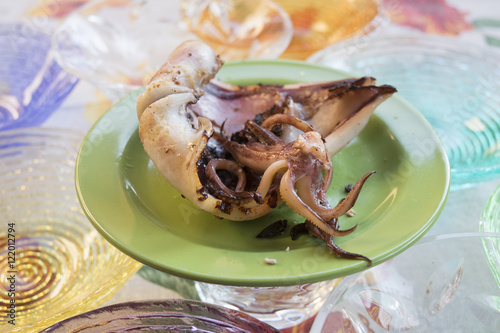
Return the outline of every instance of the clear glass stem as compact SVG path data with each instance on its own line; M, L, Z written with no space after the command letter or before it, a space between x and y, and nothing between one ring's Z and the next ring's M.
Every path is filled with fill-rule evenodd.
M279 329L295 326L307 320L316 314L330 293L340 281L340 279L300 285L267 287L256 287L234 286L219 285L199 282L194 283L201 300L210 303L245 312Z

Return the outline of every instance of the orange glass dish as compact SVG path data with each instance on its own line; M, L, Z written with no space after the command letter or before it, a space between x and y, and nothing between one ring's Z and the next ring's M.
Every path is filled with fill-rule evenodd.
M353 36L371 31L375 26L375 19L379 13L379 4L377 0L331 0L326 2L322 0L255 0L251 1L237 0L218 0L209 2L202 0L181 0L181 11L184 23L189 31L197 35L201 40L209 45L226 60L287 58L292 59L303 60L315 52L329 45Z
M281 56L281 58L298 59L304 60L313 53L329 45L353 36L366 30L369 31L374 20L379 13L379 3L375 0L332 0L328 1L318 0L275 0L289 15L291 19L293 27L293 37L288 47Z

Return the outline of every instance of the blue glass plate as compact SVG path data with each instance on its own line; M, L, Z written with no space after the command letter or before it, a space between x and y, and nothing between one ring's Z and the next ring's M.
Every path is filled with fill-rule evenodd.
M374 76L379 84L386 83L398 88L399 94L421 111L437 131L443 142L450 161L452 190L475 186L479 183L500 177L500 88L500 68L499 55L487 49L448 37L425 35L413 35L409 36L382 36L355 39L333 45L311 56L309 61L352 72L358 75Z
M78 79L65 71L54 61L51 51L51 36L26 25L1 24L0 29L0 130L12 129L39 125L53 113L72 90Z

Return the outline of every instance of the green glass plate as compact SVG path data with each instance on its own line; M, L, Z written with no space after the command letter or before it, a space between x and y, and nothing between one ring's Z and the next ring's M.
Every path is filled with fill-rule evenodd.
M203 211L184 198L164 180L145 153L138 135L138 123L135 106L139 90L113 106L93 127L83 142L76 166L76 187L83 208L94 227L110 242L125 253L149 266L168 273L193 280L221 284L253 286L293 285L320 281L345 276L367 268L367 261L340 258L330 253L321 241L306 235L293 242L288 233L274 239L257 239L256 235L266 226L280 219L288 220L289 227L304 220L283 205L264 217L253 221L237 222L217 219L211 214ZM437 219L445 203L449 189L450 175L448 161L442 144L431 126L419 112L396 94L378 108L367 126L354 141L333 158L334 176L328 195L331 203L336 203L346 194L343 188L371 170L377 171L366 183L354 208L356 216L340 218L341 229L359 225L351 235L336 238L337 245L346 250L367 255L376 265L405 250L425 234ZM270 61L247 61L226 63L216 76L222 80L233 84L310 82L342 79L351 75L329 68L302 62L274 60ZM265 258L277 259L276 265L265 264Z

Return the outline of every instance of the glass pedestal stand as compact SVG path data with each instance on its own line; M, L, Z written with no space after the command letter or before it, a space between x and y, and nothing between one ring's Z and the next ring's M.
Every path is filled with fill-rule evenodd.
M262 321L267 323L279 329L291 328L302 323L316 315L322 305L328 296L341 279L299 285L267 287L252 287L220 285L200 282L196 282L195 286L201 300L210 303L241 311L251 315Z

